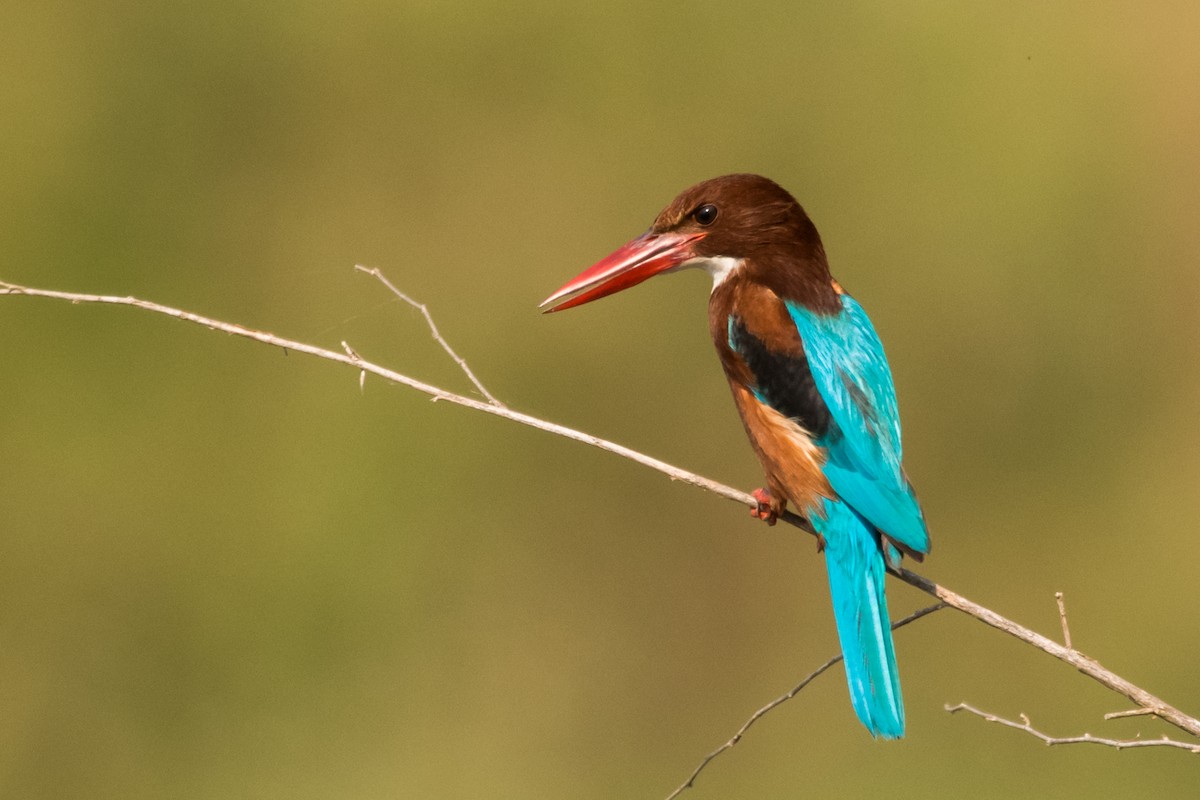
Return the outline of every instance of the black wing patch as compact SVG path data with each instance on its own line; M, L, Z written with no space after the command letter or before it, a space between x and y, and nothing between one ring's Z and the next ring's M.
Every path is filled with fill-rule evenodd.
M747 330L743 321L735 315L731 315L728 323L729 345L743 360L754 377L755 385L750 388L758 399L787 417L796 421L815 438L821 438L830 428L832 416L817 388L807 359L803 352L798 355L788 355L773 351L759 338Z

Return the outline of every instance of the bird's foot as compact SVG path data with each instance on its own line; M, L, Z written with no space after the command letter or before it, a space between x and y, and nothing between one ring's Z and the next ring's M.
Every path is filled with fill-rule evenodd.
M774 499L769 490L762 488L758 488L751 493L757 502L757 506L750 512L752 517L762 520L771 526L775 525L778 515L774 502Z

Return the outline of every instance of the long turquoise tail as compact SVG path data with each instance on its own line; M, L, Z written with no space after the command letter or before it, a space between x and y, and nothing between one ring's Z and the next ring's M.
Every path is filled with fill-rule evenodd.
M859 718L873 735L885 738L901 738L905 728L903 705L884 588L885 566L877 536L855 512L842 502L825 501L826 518L817 526L825 539L825 555L834 611L852 703Z

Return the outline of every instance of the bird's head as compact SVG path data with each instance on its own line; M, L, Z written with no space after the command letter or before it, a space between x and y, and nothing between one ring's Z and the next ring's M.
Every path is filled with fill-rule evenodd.
M800 205L786 190L767 178L751 174L732 174L704 181L683 191L659 213L650 229L566 283L541 304L549 312L571 308L634 286L657 274L685 268L703 268L713 276L714 287L733 274L746 272L767 285L780 284L782 296L795 296L787 287L798 282L829 285L830 279L819 235Z

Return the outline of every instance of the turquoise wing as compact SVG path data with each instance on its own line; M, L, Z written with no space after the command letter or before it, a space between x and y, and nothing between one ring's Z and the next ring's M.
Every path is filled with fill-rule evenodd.
M893 381L881 343L865 311L850 295L842 295L842 312L830 315L814 312L790 301L786 305L801 337L815 386L829 410L833 422L817 442L829 452L823 471L839 497L878 530L916 553L929 552L929 537L920 507L901 467L902 453L900 422Z

